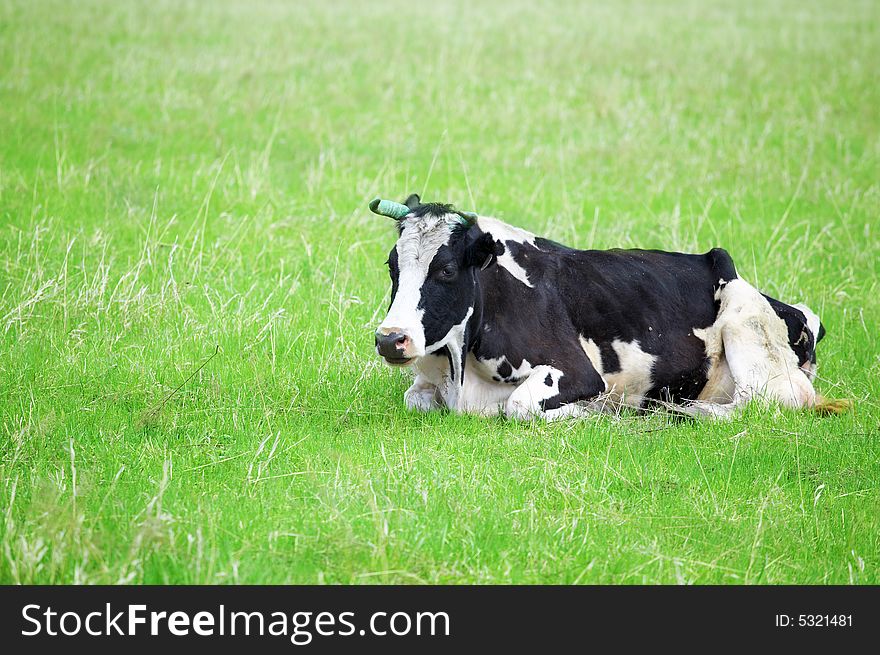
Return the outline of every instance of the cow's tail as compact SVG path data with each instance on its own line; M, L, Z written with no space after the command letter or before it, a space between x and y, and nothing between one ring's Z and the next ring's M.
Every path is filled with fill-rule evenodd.
M812 406L813 411L821 415L837 415L846 413L852 410L854 406L853 401L848 399L835 399L827 398L817 394L815 402Z

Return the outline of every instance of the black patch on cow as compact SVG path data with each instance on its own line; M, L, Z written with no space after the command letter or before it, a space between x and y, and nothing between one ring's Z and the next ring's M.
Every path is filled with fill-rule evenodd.
M480 233L472 242L467 251L465 262L466 266L473 266L483 269L487 268L494 258L500 257L504 253L505 249L501 242L494 239L490 234L484 233Z
M396 246L390 252L387 262L390 277L392 282L391 297L389 305L389 309L395 298L398 290L399 278L398 256Z
M448 361L449 367L450 372L455 371L456 364L453 360L453 356L451 351L445 346L440 349L436 352L446 356ZM463 384L464 377L465 371L464 361L462 361L460 367L459 378L457 381L459 384ZM465 358L462 356L462 360Z
M417 205L414 209L411 207L413 216L417 218L427 216L441 217L451 213L457 213L451 204L439 203L425 203Z
M462 322L474 301L476 282L474 270L465 264L467 245L466 230L453 230L449 243L442 245L428 267L428 274L422 286L417 308L424 310L422 321L427 345L435 343L444 338L452 327Z
M510 364L506 361L502 361L502 363L498 365L497 370L498 375L503 379L507 379L511 376L512 372L512 368Z
M428 216L441 217L453 214L465 219L464 214L455 208L452 204L444 203L421 203L418 195L413 194L404 202L411 211L413 218L420 218Z
M545 378L544 383L544 384L549 387L553 387L553 380L552 376L549 372Z
M699 370L682 372L678 380L670 384L660 387L654 387L645 394L645 398L669 402L673 402L677 399L695 399L706 384L712 361L706 356Z
M725 283L738 278L738 275L733 260L727 251L721 248L714 248L706 254L710 266L717 276L716 283L723 279Z
M816 337L809 328L805 314L798 309L762 293L779 318L785 322L788 334L789 344L796 355L800 366L804 366L807 362L816 363L816 356L815 347L817 342ZM824 335L821 326L819 332Z
M578 343L568 343L561 346L559 354L563 356L565 364L554 360L553 365L562 369L563 373L558 382L558 394L543 400L538 404L543 411L560 408L563 404L573 403L595 397L604 391L605 384L602 378L594 368ZM549 374L547 378L552 382L552 378Z
M611 343L611 342L606 341L599 344L598 345L600 352L602 363L603 372L608 373L612 373L619 372L621 369L619 358Z

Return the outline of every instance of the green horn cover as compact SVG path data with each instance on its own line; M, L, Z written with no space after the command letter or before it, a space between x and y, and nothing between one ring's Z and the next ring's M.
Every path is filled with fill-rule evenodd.
M376 198L369 203L369 207L372 212L398 220L403 218L410 213L410 209L405 205L392 201Z

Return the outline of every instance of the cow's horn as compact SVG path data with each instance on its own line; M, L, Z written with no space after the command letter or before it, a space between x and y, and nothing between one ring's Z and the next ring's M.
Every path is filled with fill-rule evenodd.
M397 202L376 198L369 203L369 207L371 211L377 214L392 218L399 221L412 211L405 205Z

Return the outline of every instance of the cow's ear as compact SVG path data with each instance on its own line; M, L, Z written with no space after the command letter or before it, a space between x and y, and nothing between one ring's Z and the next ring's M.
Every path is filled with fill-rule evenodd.
M480 268L480 270L484 270L494 263L495 260L504 253L504 247L500 241L496 241L492 235L488 233L483 233L470 245L466 254L466 264L469 266L475 266Z
M412 194L403 202L410 210L414 210L421 204L420 200L420 196L417 194Z

